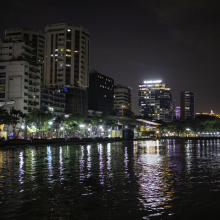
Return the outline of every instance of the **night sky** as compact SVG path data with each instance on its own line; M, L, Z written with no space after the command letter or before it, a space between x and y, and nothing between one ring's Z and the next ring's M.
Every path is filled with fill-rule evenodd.
M179 93L183 90L190 90L195 93L196 103L196 112L210 112L211 110L220 114L220 0L126 0L110 1L104 0L100 1L92 0L74 0L70 1L42 0L33 1L27 0L1 0L0 31L0 37L4 38L4 30L7 28L24 27L33 30L43 30L47 24L63 23L67 23L74 26L83 26L89 30L91 35L91 43L90 54L91 60L90 64L91 70L96 70L103 74L113 78L115 80L115 84L119 84L132 87L133 94L133 111L138 114L138 84L146 80L152 80L161 79L165 82L167 87L171 88L174 99L179 106Z

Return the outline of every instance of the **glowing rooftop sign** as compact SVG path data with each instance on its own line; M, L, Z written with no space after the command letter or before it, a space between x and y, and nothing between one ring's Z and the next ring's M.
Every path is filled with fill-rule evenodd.
M155 80L153 81L144 81L145 84L154 83L161 83L163 81L161 80Z

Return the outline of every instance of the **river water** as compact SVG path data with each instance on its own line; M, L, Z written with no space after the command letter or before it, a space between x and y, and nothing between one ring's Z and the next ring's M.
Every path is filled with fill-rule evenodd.
M220 219L220 140L162 140L158 141L124 141L124 142L63 145L37 146L0 148L0 219L80 219L84 220L117 219Z

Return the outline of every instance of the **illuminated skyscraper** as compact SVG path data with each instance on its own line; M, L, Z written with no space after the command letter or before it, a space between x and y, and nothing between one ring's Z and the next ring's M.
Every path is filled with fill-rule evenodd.
M45 48L44 79L44 84L51 87L58 86L62 86L66 85L78 87L88 87L89 83L89 50L90 34L85 28L81 27L75 27L68 25L64 23L57 24L47 25L45 29Z
M181 113L181 118L185 120L185 119L190 118L195 118L195 100L194 93L190 91L182 91L180 94Z
M172 121L173 115L172 102L172 98L171 89L169 88L165 88L165 84L160 80L155 80L157 81L144 81L144 83L143 84L139 84L139 115L143 116L147 116L150 117L155 120L161 120L165 122L169 122Z

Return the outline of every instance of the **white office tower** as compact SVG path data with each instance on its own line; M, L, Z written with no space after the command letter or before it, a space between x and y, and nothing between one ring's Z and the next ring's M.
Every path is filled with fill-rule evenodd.
M11 100L15 101L15 104L9 106L26 113L31 112L35 108L40 108L40 88L41 68L35 64L34 59L34 54L33 49L30 43L23 40L17 40L12 41L4 40L0 40L0 101L7 101Z
M58 86L62 87L68 85L68 86L83 87L83 88L88 87L89 83L89 50L90 34L85 28L81 27L74 27L63 23L59 24L47 25L45 29L45 52L44 75L44 83L46 86L53 87Z

